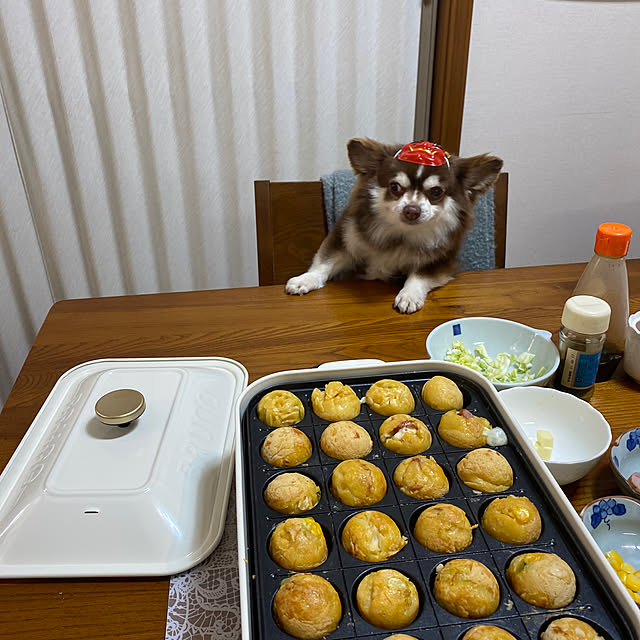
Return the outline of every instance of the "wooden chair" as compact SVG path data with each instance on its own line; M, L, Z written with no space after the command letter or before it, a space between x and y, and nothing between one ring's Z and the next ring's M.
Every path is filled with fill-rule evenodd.
M309 266L314 255L327 232L323 198L322 184L319 180L310 182L272 182L268 180L259 180L254 182L259 280L259 286L283 284L291 277L303 273ZM501 173L495 186L494 198L495 214L495 261L497 267L505 267L506 243L506 222L508 191L508 173Z

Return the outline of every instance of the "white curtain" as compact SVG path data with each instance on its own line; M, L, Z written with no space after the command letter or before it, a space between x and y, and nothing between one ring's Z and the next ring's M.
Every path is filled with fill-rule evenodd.
M409 141L413 130L421 0L183 0L0 0L0 85L7 119L1 122L0 243L3 305L0 311L0 401L4 400L51 302L67 298L244 286L257 284L253 197L254 179L313 179L348 164L344 147L349 137L366 135L390 142Z

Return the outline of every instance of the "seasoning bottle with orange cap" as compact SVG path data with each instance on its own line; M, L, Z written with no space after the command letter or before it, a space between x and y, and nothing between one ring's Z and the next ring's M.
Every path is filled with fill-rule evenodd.
M573 295L591 295L605 300L611 308L611 317L598 370L597 381L609 379L622 358L624 350L626 327L629 315L629 290L627 269L625 259L629 248L632 232L631 228L622 223L603 223L597 228L594 253L573 291Z

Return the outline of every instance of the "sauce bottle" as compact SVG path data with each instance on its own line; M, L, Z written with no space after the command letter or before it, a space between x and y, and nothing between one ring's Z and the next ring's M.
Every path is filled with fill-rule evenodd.
M611 309L607 302L596 297L579 294L568 299L564 305L559 336L560 363L556 374L555 385L559 390L571 393L585 400L592 395L607 329L609 325Z
M580 278L572 295L592 295L606 301L611 309L611 316L598 371L597 380L606 380L610 378L623 356L626 330L629 314L629 290L627 269L625 259L629 248L632 232L631 228L621 223L604 223L599 226L596 234L594 254Z

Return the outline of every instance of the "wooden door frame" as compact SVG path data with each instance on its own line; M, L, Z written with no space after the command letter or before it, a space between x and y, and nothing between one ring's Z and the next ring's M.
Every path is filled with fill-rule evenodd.
M459 154L465 92L473 7L473 0L438 0L435 7L436 0L423 0L421 27L421 44L419 56L415 130L415 139L428 139L439 144L452 153ZM435 41L433 47L426 47L423 43L433 39L433 11L436 11L435 29ZM430 87L430 99L425 97L425 83ZM418 103L429 104L428 114L424 106L420 107ZM431 28L427 20L431 19Z

